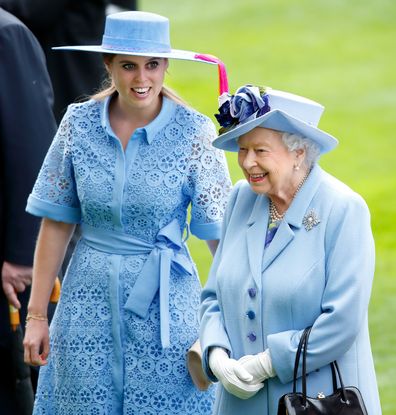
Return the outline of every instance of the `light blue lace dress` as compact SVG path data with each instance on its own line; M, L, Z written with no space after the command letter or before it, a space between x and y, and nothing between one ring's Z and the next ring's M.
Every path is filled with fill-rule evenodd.
M203 239L219 239L223 211L231 185L224 154L210 145L215 133L214 126L207 117L164 98L162 109L157 118L144 128L136 130L125 151L111 129L108 119L109 98L103 102L90 101L70 106L47 155L27 205L27 210L32 214L70 223L81 223L82 237L77 245L63 282L61 298L50 328L51 352L48 365L41 368L34 415L81 415L120 414L129 415L210 414L214 396L213 386L206 392L199 392L193 385L186 368L185 353L198 337L198 311L201 286L193 263L184 242L187 208L191 204L190 232Z

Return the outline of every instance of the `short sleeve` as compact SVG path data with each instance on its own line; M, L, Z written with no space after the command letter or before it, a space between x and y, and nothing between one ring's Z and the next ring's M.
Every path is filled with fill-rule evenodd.
M81 218L81 213L79 201L77 195L73 166L72 153L72 141L71 127L72 118L70 106L62 121L46 156L32 191L28 199L26 211L36 216L45 217L58 221L69 223L79 223Z
M200 125L199 134L195 136L192 145L192 152L190 162L188 168L188 179L192 190L191 199L192 203L190 228L192 233L199 238L207 240L212 239L219 239L221 232L221 226L225 209L231 189L231 181L224 152L212 146L212 142L217 135L213 123L206 117L201 116L202 118Z

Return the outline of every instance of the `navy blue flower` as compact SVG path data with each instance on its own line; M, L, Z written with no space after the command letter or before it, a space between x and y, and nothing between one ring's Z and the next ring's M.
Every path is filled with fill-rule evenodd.
M263 115L271 110L270 106L269 105L269 101L268 96L267 94L263 94L261 97L265 105L258 110L256 114L256 118L257 118Z
M249 121L251 119L256 118L270 111L268 96L265 92L265 88L250 85L246 85L238 89L234 95L228 96L219 109L219 114L214 114L221 127L220 134L221 134L229 130L236 125Z
M255 86L248 85L242 87L238 89L235 95L231 97L230 108L230 112L233 117L238 119L239 123L243 123L256 112L266 107L266 104L261 95L260 88ZM268 99L267 101L267 107L268 105Z
M228 100L223 103L219 109L219 113L214 115L216 118L218 122L223 128L227 128L233 125L237 122L237 119L236 119L231 116L230 109L230 100Z

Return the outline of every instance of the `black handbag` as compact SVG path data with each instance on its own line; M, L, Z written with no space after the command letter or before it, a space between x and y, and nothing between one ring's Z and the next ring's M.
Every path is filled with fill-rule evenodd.
M358 388L351 386L344 386L339 368L336 361L331 363L333 387L333 394L325 396L323 393L318 393L318 397L309 397L306 393L306 357L308 340L311 328L304 329L297 351L294 368L293 383L293 392L285 394L280 398L278 408L278 415L367 415L367 411L362 397ZM301 352L303 356L302 367L302 393L296 391L297 375ZM337 374L340 385L337 389Z

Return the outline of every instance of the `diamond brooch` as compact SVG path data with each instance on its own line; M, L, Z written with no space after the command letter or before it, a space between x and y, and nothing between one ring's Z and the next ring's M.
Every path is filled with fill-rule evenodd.
M320 222L320 220L318 216L314 210L312 208L304 217L302 222L306 230L309 231L315 226L319 224Z

